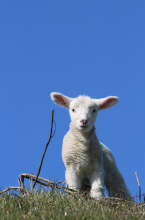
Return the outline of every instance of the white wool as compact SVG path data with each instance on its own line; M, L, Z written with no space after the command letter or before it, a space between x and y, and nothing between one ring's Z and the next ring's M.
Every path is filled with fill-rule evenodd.
M87 96L80 96L76 98L70 98L60 93L51 93L51 97L54 102L59 105L68 109L71 117L70 129L63 139L62 156L63 162L66 169L66 179L67 185L71 188L76 190L81 191L84 178L88 180L91 186L91 190L90 193L91 197L95 198L104 197L104 183L108 191L108 196L114 196L123 197L127 198L131 196L127 188L124 180L121 174L118 169L114 158L110 150L104 145L99 142L96 134L94 124L99 110L104 109L111 107L118 102L118 98L114 96L110 96L102 99L92 99Z

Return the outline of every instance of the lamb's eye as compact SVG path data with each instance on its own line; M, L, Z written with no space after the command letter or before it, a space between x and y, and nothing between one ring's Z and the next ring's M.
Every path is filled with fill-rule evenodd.
M72 109L72 112L75 112L75 109Z
M93 112L94 113L97 111L94 109Z

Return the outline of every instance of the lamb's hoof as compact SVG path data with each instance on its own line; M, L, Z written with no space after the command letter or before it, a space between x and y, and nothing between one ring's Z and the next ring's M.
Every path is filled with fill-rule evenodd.
M101 198L105 196L104 193L105 192L95 190L91 190L90 196L92 197L90 198L93 198L97 200L101 200Z

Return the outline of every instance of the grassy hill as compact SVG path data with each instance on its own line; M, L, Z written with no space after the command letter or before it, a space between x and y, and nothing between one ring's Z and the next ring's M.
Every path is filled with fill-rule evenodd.
M103 199L98 201L75 194L73 195L66 194L55 189L49 191L43 190L30 191L25 194L16 194L13 192L0 195L0 219L3 220L25 219L30 220L30 219L39 220L57 219L60 220L66 219L89 220L94 220L98 219L100 220L105 219L114 220L119 219L117 220L123 219L132 220L145 219L145 205L141 205L141 204L137 206L135 202L124 201L120 199Z

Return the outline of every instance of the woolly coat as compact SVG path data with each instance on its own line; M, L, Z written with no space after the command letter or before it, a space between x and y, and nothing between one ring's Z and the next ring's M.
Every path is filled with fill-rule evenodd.
M71 121L70 125L70 129L64 137L63 141L62 156L64 165L66 169L72 168L84 175L92 171L93 168L96 167L96 162L101 165L103 161L102 153L102 149L95 133L95 127L93 127L93 128L89 133L83 134L76 129L75 128Z
M62 156L63 162L66 169L66 170L73 169L77 174L81 176L82 180L85 178L89 179L91 174L94 170L99 171L99 174L102 175L103 181L100 187L104 187L104 182L108 192L108 196L112 196L123 197L127 198L131 197L124 180L120 172L117 167L115 160L112 153L111 152L105 145L99 142L95 132L95 127L93 127L91 131L88 133L82 133L80 132L74 127L72 121L70 124L70 129L64 137L63 141Z

